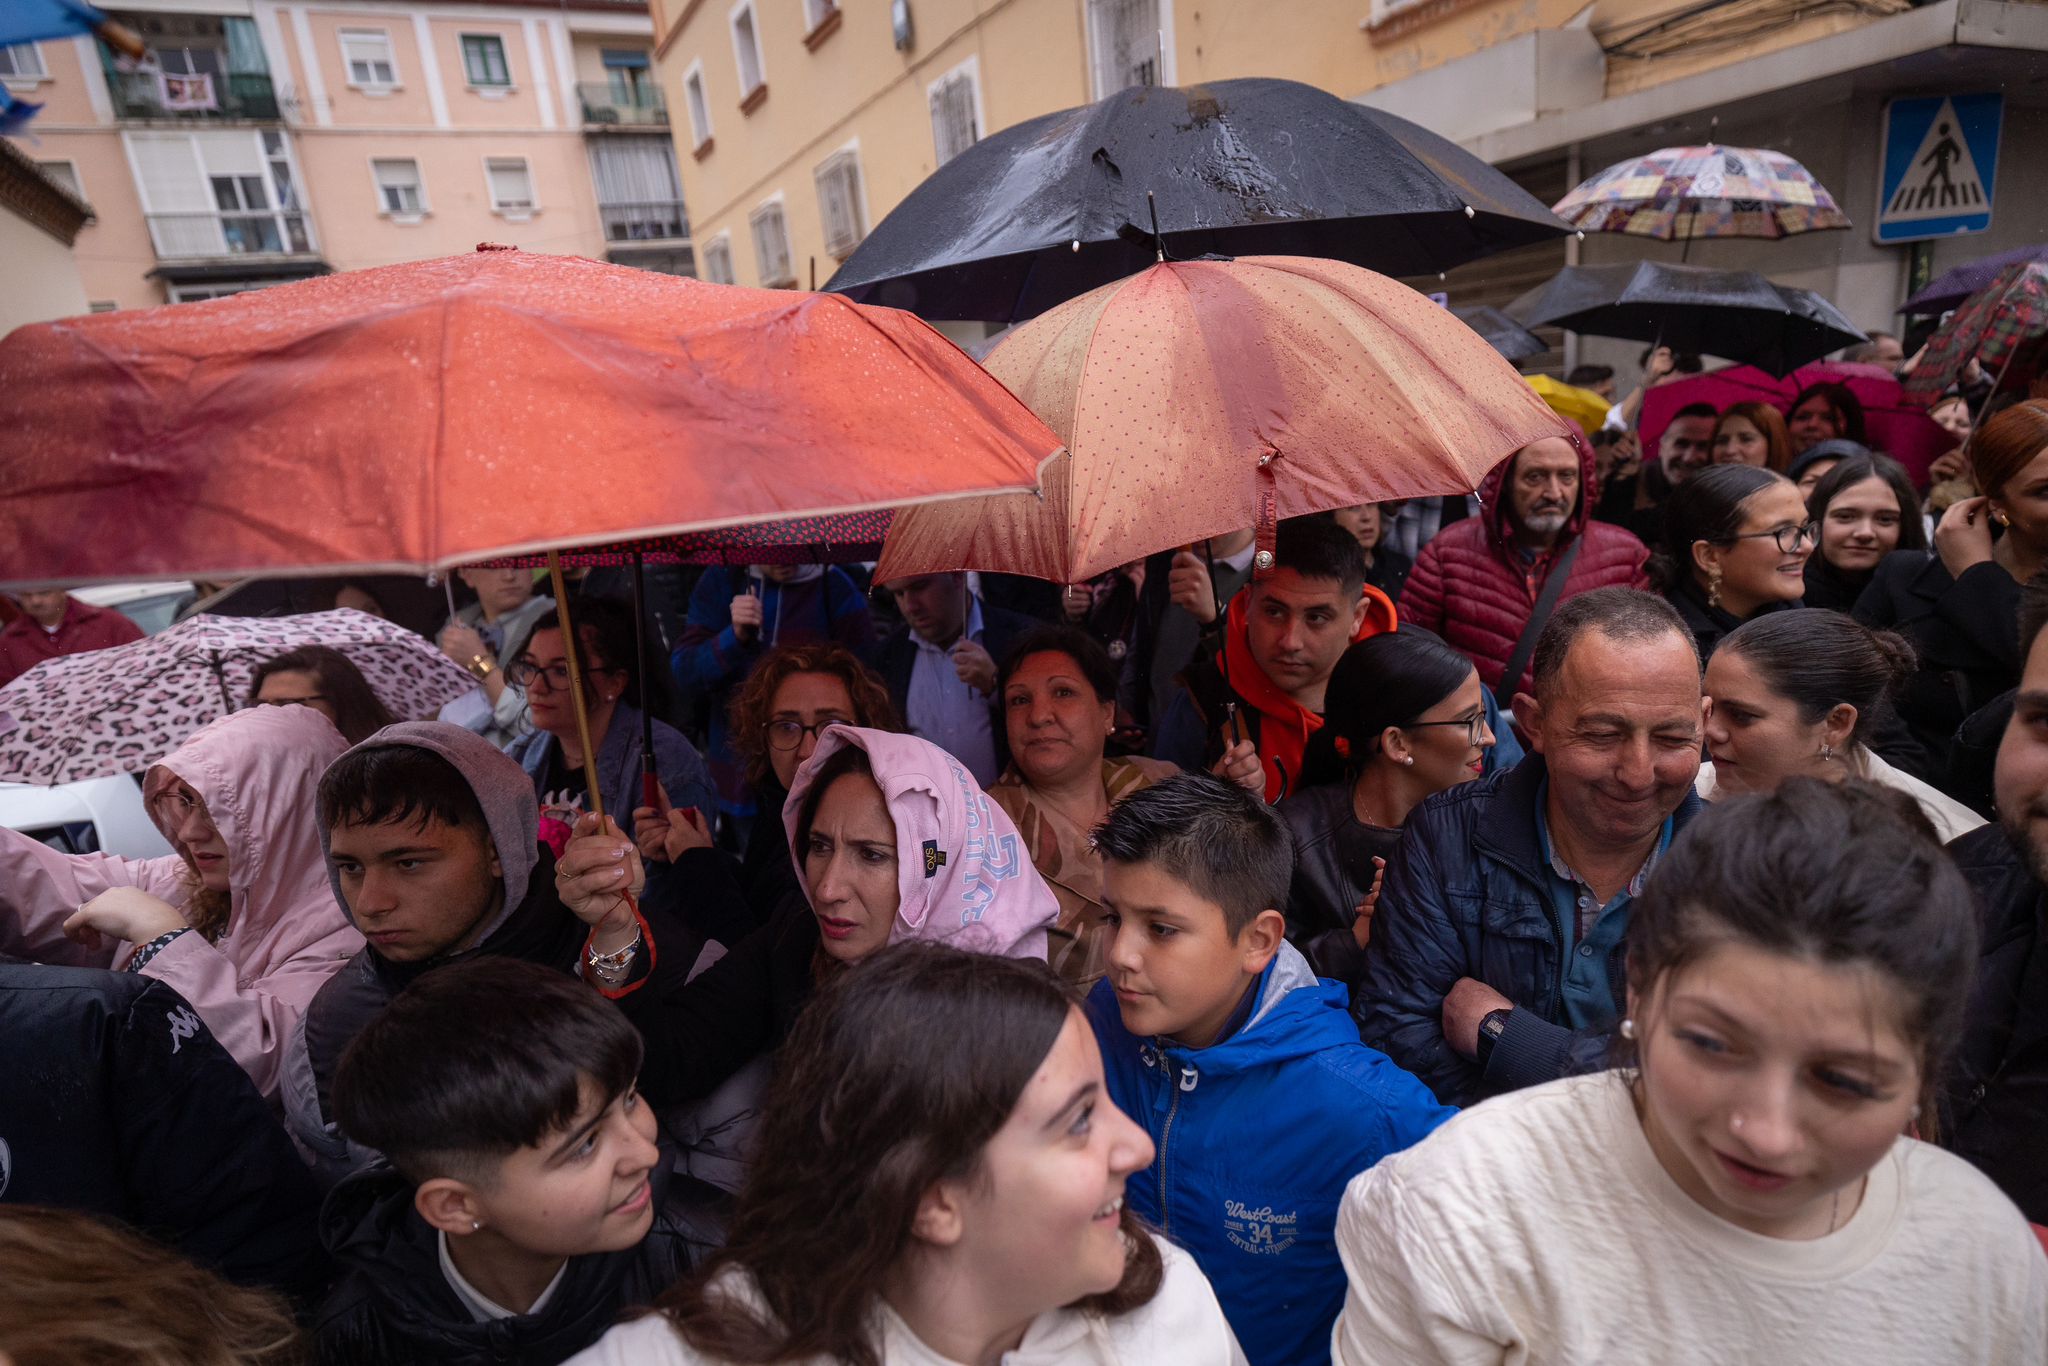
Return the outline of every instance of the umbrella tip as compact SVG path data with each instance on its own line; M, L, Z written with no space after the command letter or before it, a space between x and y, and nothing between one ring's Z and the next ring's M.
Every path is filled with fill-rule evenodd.
M1472 219L1476 217L1476 210L1468 204L1463 206L1465 215L1468 219Z
M1071 243L1071 252L1078 253L1081 249L1081 243L1079 239L1074 239Z
M1576 240L1583 242L1586 235L1584 230L1580 228L1575 234Z

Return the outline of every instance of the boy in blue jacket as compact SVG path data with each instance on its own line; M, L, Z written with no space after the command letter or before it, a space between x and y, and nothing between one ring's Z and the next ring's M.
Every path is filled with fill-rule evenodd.
M1131 1177L1125 1195L1132 1209L1190 1252L1210 1280L1252 1366L1328 1362L1331 1328L1343 1305L1346 1281L1333 1235L1346 1182L1385 1156L1414 1144L1452 1114L1413 1076L1359 1041L1343 984L1319 979L1285 938L1284 907L1292 875L1292 839L1280 818L1254 794L1208 775L1186 773L1134 794L1115 807L1093 836L1103 860L1109 971L1087 1000L1114 1104L1147 1128L1158 1150L1152 1167Z

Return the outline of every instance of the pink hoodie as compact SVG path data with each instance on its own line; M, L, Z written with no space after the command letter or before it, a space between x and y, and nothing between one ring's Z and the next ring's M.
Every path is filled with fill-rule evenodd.
M364 944L330 890L318 825L317 788L322 773L348 746L327 718L307 707L252 707L207 724L145 775L146 802L180 778L198 792L228 847L232 903L226 933L214 944L195 934L182 935L141 970L177 989L266 1094L275 1094L284 1047L317 990ZM191 884L188 865L180 854L141 861L103 854L67 855L13 831L0 830L0 948L52 963L110 968L128 960L131 945L90 953L63 935L61 925L79 906L111 887L132 886L179 906L185 902ZM169 840L174 835L149 801L152 817Z
M896 829L900 901L889 943L915 938L946 943L966 950L1016 958L1046 958L1048 928L1058 917L1058 902L1035 868L1010 817L988 798L976 781L946 750L918 737L835 724L822 733L812 757L795 774L784 809L785 826L794 850L799 814L815 774L831 755L850 745L866 751ZM810 891L800 850L795 857L797 878L808 899Z

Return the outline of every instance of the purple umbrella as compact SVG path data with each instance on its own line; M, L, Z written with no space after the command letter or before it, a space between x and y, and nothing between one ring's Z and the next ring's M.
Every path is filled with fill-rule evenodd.
M1937 315L1954 309L1990 284L2000 271L2011 265L2035 262L2048 262L2048 242L2019 248L1977 259L1946 271L1909 299L1898 311L1909 316Z

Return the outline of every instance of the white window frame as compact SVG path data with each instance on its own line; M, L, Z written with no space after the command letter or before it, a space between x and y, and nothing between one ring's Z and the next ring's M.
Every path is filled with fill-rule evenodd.
M713 123L701 57L693 60L683 74L684 103L691 126L693 140L693 150L701 148L713 139Z
M753 0L737 0L728 13L728 24L743 103L768 82L758 16ZM750 85L747 79L747 61L743 52L740 25L741 14L747 16L756 80Z
M931 117L933 104L942 88L960 80L967 80L971 91L976 143L988 135L988 127L984 109L979 70L978 56L970 56L928 84L926 104L934 139L935 168L965 151L967 147L957 148L950 155L940 143L938 121Z
M51 158L37 161L38 169L83 201L89 202L86 195L77 162L67 158ZM57 166L65 167L69 182L57 178L50 168Z
M510 222L527 222L540 211L536 182L529 157L522 155L485 155L482 159L485 182L493 213ZM500 201L492 175L493 163L518 164L525 174L529 198L523 206L514 201Z
M792 287L796 284L795 255L788 219L784 195L779 191L757 204L748 214L750 232L755 252L758 282L764 288ZM785 258L783 274L771 277L767 268L770 263L762 257L759 224L766 219L771 210L781 225L782 245Z
M852 253L869 231L865 176L860 154L859 142L856 138L833 152L814 168L813 177L819 203L820 221L827 254L842 261ZM849 206L852 220L852 239L835 241L830 218L826 210L826 183L829 175L850 164L852 173L851 196Z
M337 30L337 39L341 52L346 86L367 95L383 96L403 89L395 52L395 46L389 29L380 27L345 27ZM381 60L391 73L388 80L358 80L354 68L359 59L350 53L350 40L381 40L383 47L382 59L372 56L363 60L368 67Z
M399 225L417 224L432 212L419 162L416 157L394 156L370 156L368 162L379 216ZM409 210L389 208L384 195L385 186L378 169L379 163L408 163L412 166L419 203L417 209Z
M730 231L722 230L705 243L703 259L706 268L702 278L713 283L731 285L736 283L736 274L733 266L731 236ZM717 278L709 272L709 264L715 258L722 259L724 266L724 279Z
M4 83L9 89L25 89L32 88L50 79L48 69L38 43L32 41L23 43L0 45L0 49L12 54L18 69L0 76L0 83ZM33 70L21 69L18 63L24 53L33 65Z
M1375 28L1401 14L1419 7L1428 0L1371 0L1369 15L1367 22L1368 29Z
M837 0L802 0L806 34L812 33L836 12L839 8Z
M487 98L501 98L517 90L510 68L511 43L503 33L476 31L457 33L457 52L464 69L465 88ZM502 83L480 83L474 79L469 64L466 46L469 39L489 39L498 42L506 80Z
M1158 86L1178 85L1175 52L1175 32L1173 0L1157 0L1160 38ZM1098 53L1098 29L1096 17L1099 10L1098 0L1085 0L1083 24L1087 47L1090 85L1093 99L1099 100L1117 92L1105 88ZM1372 0L1375 16L1382 0Z

